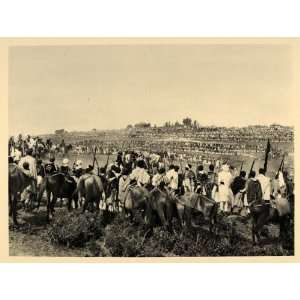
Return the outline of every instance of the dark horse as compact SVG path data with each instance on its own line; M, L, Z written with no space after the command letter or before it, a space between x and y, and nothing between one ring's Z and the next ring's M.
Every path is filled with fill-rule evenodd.
M75 181L72 177L67 177L62 173L57 173L45 176L42 181L38 194L37 200L38 202L37 208L39 208L44 191L46 191L47 195L47 220L50 221L54 214L57 198L62 198L60 199L67 198L68 200L68 210L70 211L72 207L72 200L76 201L75 202L75 207L79 206L78 205L78 201L77 194L73 192L75 192L77 185ZM52 200L51 198L52 195Z
M173 218L178 219L182 228L183 222L184 206L177 201L176 197L171 195L166 189L156 187L150 191L150 197L149 199L146 212L149 223L152 227L154 225L155 215L158 216L161 225L171 232L173 231L172 222Z

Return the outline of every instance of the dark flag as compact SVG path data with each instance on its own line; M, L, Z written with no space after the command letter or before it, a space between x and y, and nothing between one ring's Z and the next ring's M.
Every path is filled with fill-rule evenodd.
M271 149L270 140L268 139L266 148L265 157L264 168L265 172L267 171L268 157L269 153Z

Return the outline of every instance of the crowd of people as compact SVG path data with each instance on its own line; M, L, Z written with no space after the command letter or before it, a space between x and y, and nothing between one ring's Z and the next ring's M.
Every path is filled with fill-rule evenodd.
M252 169L247 175L244 170L239 171L222 160L206 160L193 166L189 164L184 166L175 164L175 159L167 160L163 153L153 153L138 151L118 151L116 160L103 166L99 166L96 160L85 169L81 160L76 160L72 166L67 158L63 158L61 166L56 165L55 154L49 155L49 160L45 162L41 159L36 151L37 145L43 142L38 138L33 138L29 136L24 140L20 139L14 145L10 140L10 150L9 163L18 165L27 175L35 179L36 185L32 185L27 188L27 194L36 192L43 177L52 175L59 172L65 175L66 180L77 180L84 174L98 174L106 186L106 196L108 197L114 192L115 197L122 202L126 191L129 186L135 185L160 189L175 197L190 192L195 192L214 200L219 203L220 210L226 213L230 213L235 209L247 208L251 203L262 202L272 205L274 199L286 198L293 193L293 182L286 171L281 169L273 179L266 176L265 168L260 168L258 174ZM52 142L47 140L46 145ZM59 145L64 146L64 142Z
M148 151L173 153L186 157L194 158L202 154L214 156L229 155L238 155L253 156L261 154L264 152L267 140L269 138L272 144L271 155L276 158L283 155L287 148L292 152L293 132L293 128L276 125L271 126L256 126L224 128L222 127L202 127L195 130L189 128L172 126L166 127L133 128L129 130L112 131L102 132L95 132L91 135L81 133L81 138L71 133L68 136L69 141L72 145L72 150L81 153L90 153L94 152L102 154L115 153L119 150Z

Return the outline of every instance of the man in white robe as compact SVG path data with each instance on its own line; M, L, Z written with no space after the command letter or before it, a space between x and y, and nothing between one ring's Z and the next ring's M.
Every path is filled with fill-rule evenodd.
M220 204L220 210L224 212L228 212L229 210L229 206L233 198L233 194L230 188L231 183L233 179L233 178L230 172L229 168L230 167L226 164L222 166L222 170L218 173L218 195L217 199Z

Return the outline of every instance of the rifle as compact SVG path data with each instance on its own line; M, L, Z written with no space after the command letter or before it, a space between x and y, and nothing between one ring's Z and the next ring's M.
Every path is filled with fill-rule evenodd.
M94 169L94 165L96 160L96 147L95 147L93 159L93 162L92 165Z
M252 170L253 170L254 164L256 160L257 159L254 159L251 166L249 173L249 175Z
M243 168L243 165L244 161L243 160L240 168L240 174Z
M277 178L279 174L279 173L283 168L285 155L284 154L278 170L276 176Z
M265 154L264 171L266 172L267 171L268 157L269 153L271 149L270 141L269 138L267 144Z
M179 162L180 162L181 173L183 174L182 162L180 158Z
M109 150L108 153L107 160L105 166L105 170L106 170L108 165L110 154Z

